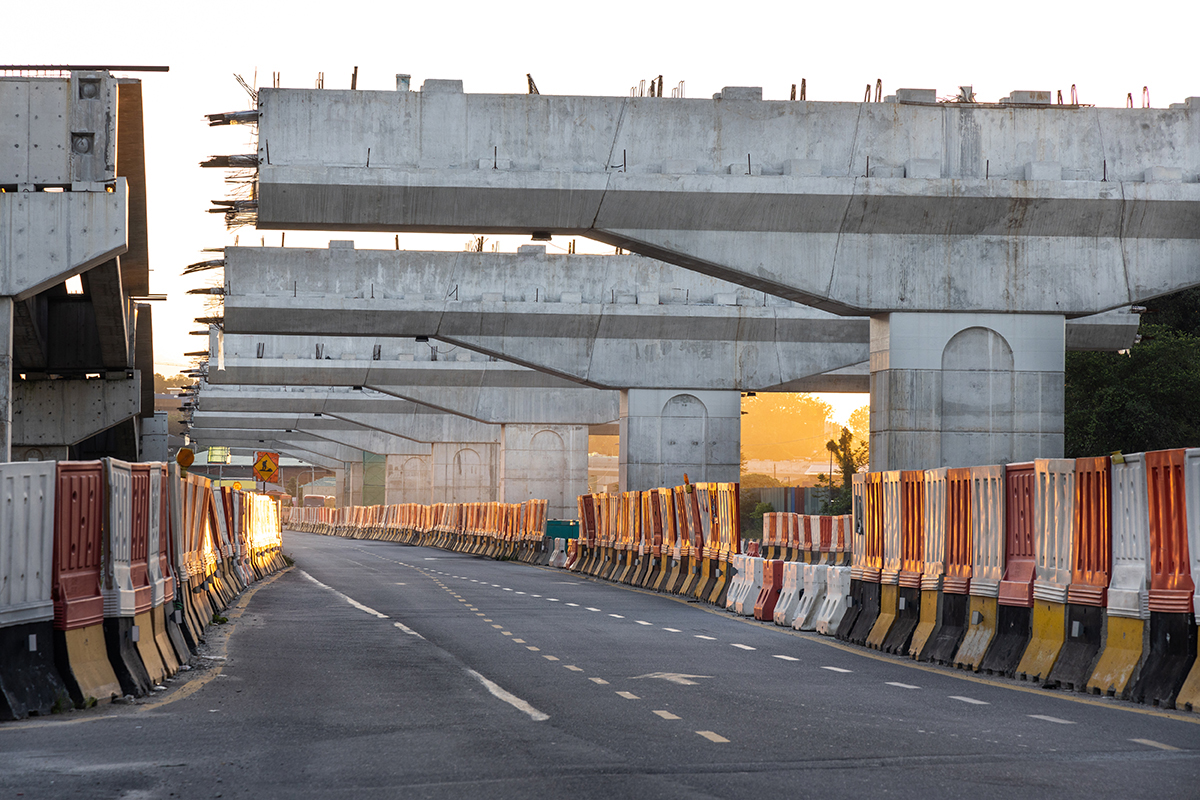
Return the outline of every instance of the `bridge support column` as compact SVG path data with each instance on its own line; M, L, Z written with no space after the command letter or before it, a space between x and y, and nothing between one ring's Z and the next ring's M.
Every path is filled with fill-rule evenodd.
M588 457L589 427L585 425L507 424L502 426L500 457L500 500L507 503L519 503L531 499L548 499L548 519L575 519L578 515L577 496L588 492Z
M621 393L620 408L619 478L621 491L634 491L682 484L685 472L691 482L737 482L740 478L740 391L707 391L630 389Z
M433 503L493 502L497 500L498 472L497 466L499 445L487 442L467 443L432 443L431 491Z
M872 470L920 469L1009 463L1062 456L1064 444L1065 317L1054 315L962 313L893 313L872 316L870 347L870 466Z
M12 442L13 362L14 330L13 325L14 302L11 296L0 296L0 462L7 462L11 460Z

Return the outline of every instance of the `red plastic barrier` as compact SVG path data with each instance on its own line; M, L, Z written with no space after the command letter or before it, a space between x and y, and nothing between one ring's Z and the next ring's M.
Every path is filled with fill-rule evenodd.
M834 550L834 529L835 517L821 516L819 519L818 546L821 553L828 553ZM806 516L806 525L809 518Z
M924 478L924 470L901 471L901 529L900 533L901 567L898 578L899 585L909 588L920 588L924 565L924 499L925 495Z
M748 550L747 555L751 557L760 557L760 543L757 541L750 541L748 544Z
M948 594L969 594L973 557L971 533L971 473L970 468L948 469L946 487L946 511L947 515L945 561L945 572L943 580L943 591Z
M135 606L135 613L140 614L151 610L153 606L153 587L149 573L149 526L150 494L150 463L132 463L131 468L131 519L132 527L131 550L131 579L134 590Z
M101 593L102 551L102 529L105 497L103 463L99 461L83 462L60 462L56 469L55 526L52 586L54 609L54 628L61 630L71 630L101 623L103 619L103 599Z
M1033 584L1036 574L1034 518L1034 494L1036 478L1034 463L1011 464L1006 467L1006 514L1005 569L999 592L999 605L1033 607Z
M763 584L754 607L754 618L763 621L773 621L775 608L782 589L784 561L780 560L769 560L764 563L764 573Z
M1149 607L1152 612L1189 613L1193 611L1194 582L1190 573L1184 471L1185 449L1147 452L1144 457L1147 480L1150 540L1151 582L1149 594Z
M1103 607L1107 606L1107 592L1112 570L1112 531L1111 466L1109 457L1076 459L1073 566L1071 582L1068 588L1068 602L1073 604Z

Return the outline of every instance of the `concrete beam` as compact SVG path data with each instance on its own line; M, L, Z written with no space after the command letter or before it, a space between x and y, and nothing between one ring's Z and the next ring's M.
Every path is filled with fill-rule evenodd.
M1199 197L1200 117L1190 108L1139 110L978 104L765 102L743 89L701 99L465 94L443 81L420 93L268 89L260 90L258 228L266 229L359 230L582 234L764 292L843 314L910 312L1044 313L1077 317L1125 306L1200 283L1200 240L1194 236Z
M334 243L328 250L285 248L226 248L224 328L229 333L299 335L429 337L601 388L679 388L788 391L792 382L867 360L868 320L833 315L638 256L546 255L543 249L515 254L446 252L360 251Z
M114 258L126 251L126 207L127 189L124 179L117 179L115 191L45 192L0 192L0 294L24 299Z
M337 442L378 454L427 452L428 443L362 425L352 421L327 415L247 414L226 414L203 412L196 412L193 416L190 431L197 436L202 436L204 429L225 431L233 430L283 433L289 431L299 431L317 437ZM468 439L451 439L451 441L471 441Z
M130 334L132 310L131 304L122 286L122 277L119 259L111 259L83 274L84 291L90 297L94 311L101 359L105 369L117 370L132 366L133 338Z
M142 406L140 373L133 371L131 377L110 379L98 378L82 380L69 379L29 381L16 381L13 393L13 444L27 447L45 447L73 445L140 414Z

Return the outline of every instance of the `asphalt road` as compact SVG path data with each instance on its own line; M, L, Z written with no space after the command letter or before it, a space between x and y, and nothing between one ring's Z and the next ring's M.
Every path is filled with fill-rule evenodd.
M298 565L248 593L208 637L207 655L161 694L137 703L0 726L0 797L192 797L678 798L783 796L848 797L1195 797L1200 795L1200 715L1167 712L937 668L738 618L694 603L580 578L566 572L389 543L346 540L288 532L284 546Z

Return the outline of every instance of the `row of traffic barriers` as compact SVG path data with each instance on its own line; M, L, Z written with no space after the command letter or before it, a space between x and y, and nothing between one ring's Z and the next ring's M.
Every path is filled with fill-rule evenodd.
M1196 668L1196 576L1200 574L1200 448L1196 448L1079 459L1041 459L1027 463L966 468L863 473L854 477L852 562L849 575L851 603L835 632L842 640L920 660L1162 706L1200 709L1200 668Z
M212 487L207 479L181 475L178 465L157 462L133 463L108 458L101 461L0 463L0 719L20 719L121 696L144 696L190 660L207 627L244 586L283 566L278 504L266 496Z
M580 539L568 541L561 560L564 568L583 574L661 592L691 597L728 608L734 598L750 590L745 587L746 576L754 572L753 564L764 561L758 557L759 542L748 542L750 553L743 553L739 508L739 483L691 483L676 487L608 494L591 494L579 496ZM848 517L812 517L788 513L770 513L764 519L764 544L770 558L802 566L808 564L820 566L822 571L846 563L851 542Z
M533 499L523 503L513 504L494 502L351 506L334 509L287 507L283 508L283 524L288 528L306 532L360 539L391 541L481 555L501 560L512 560L548 565L553 554L546 540L548 501Z

